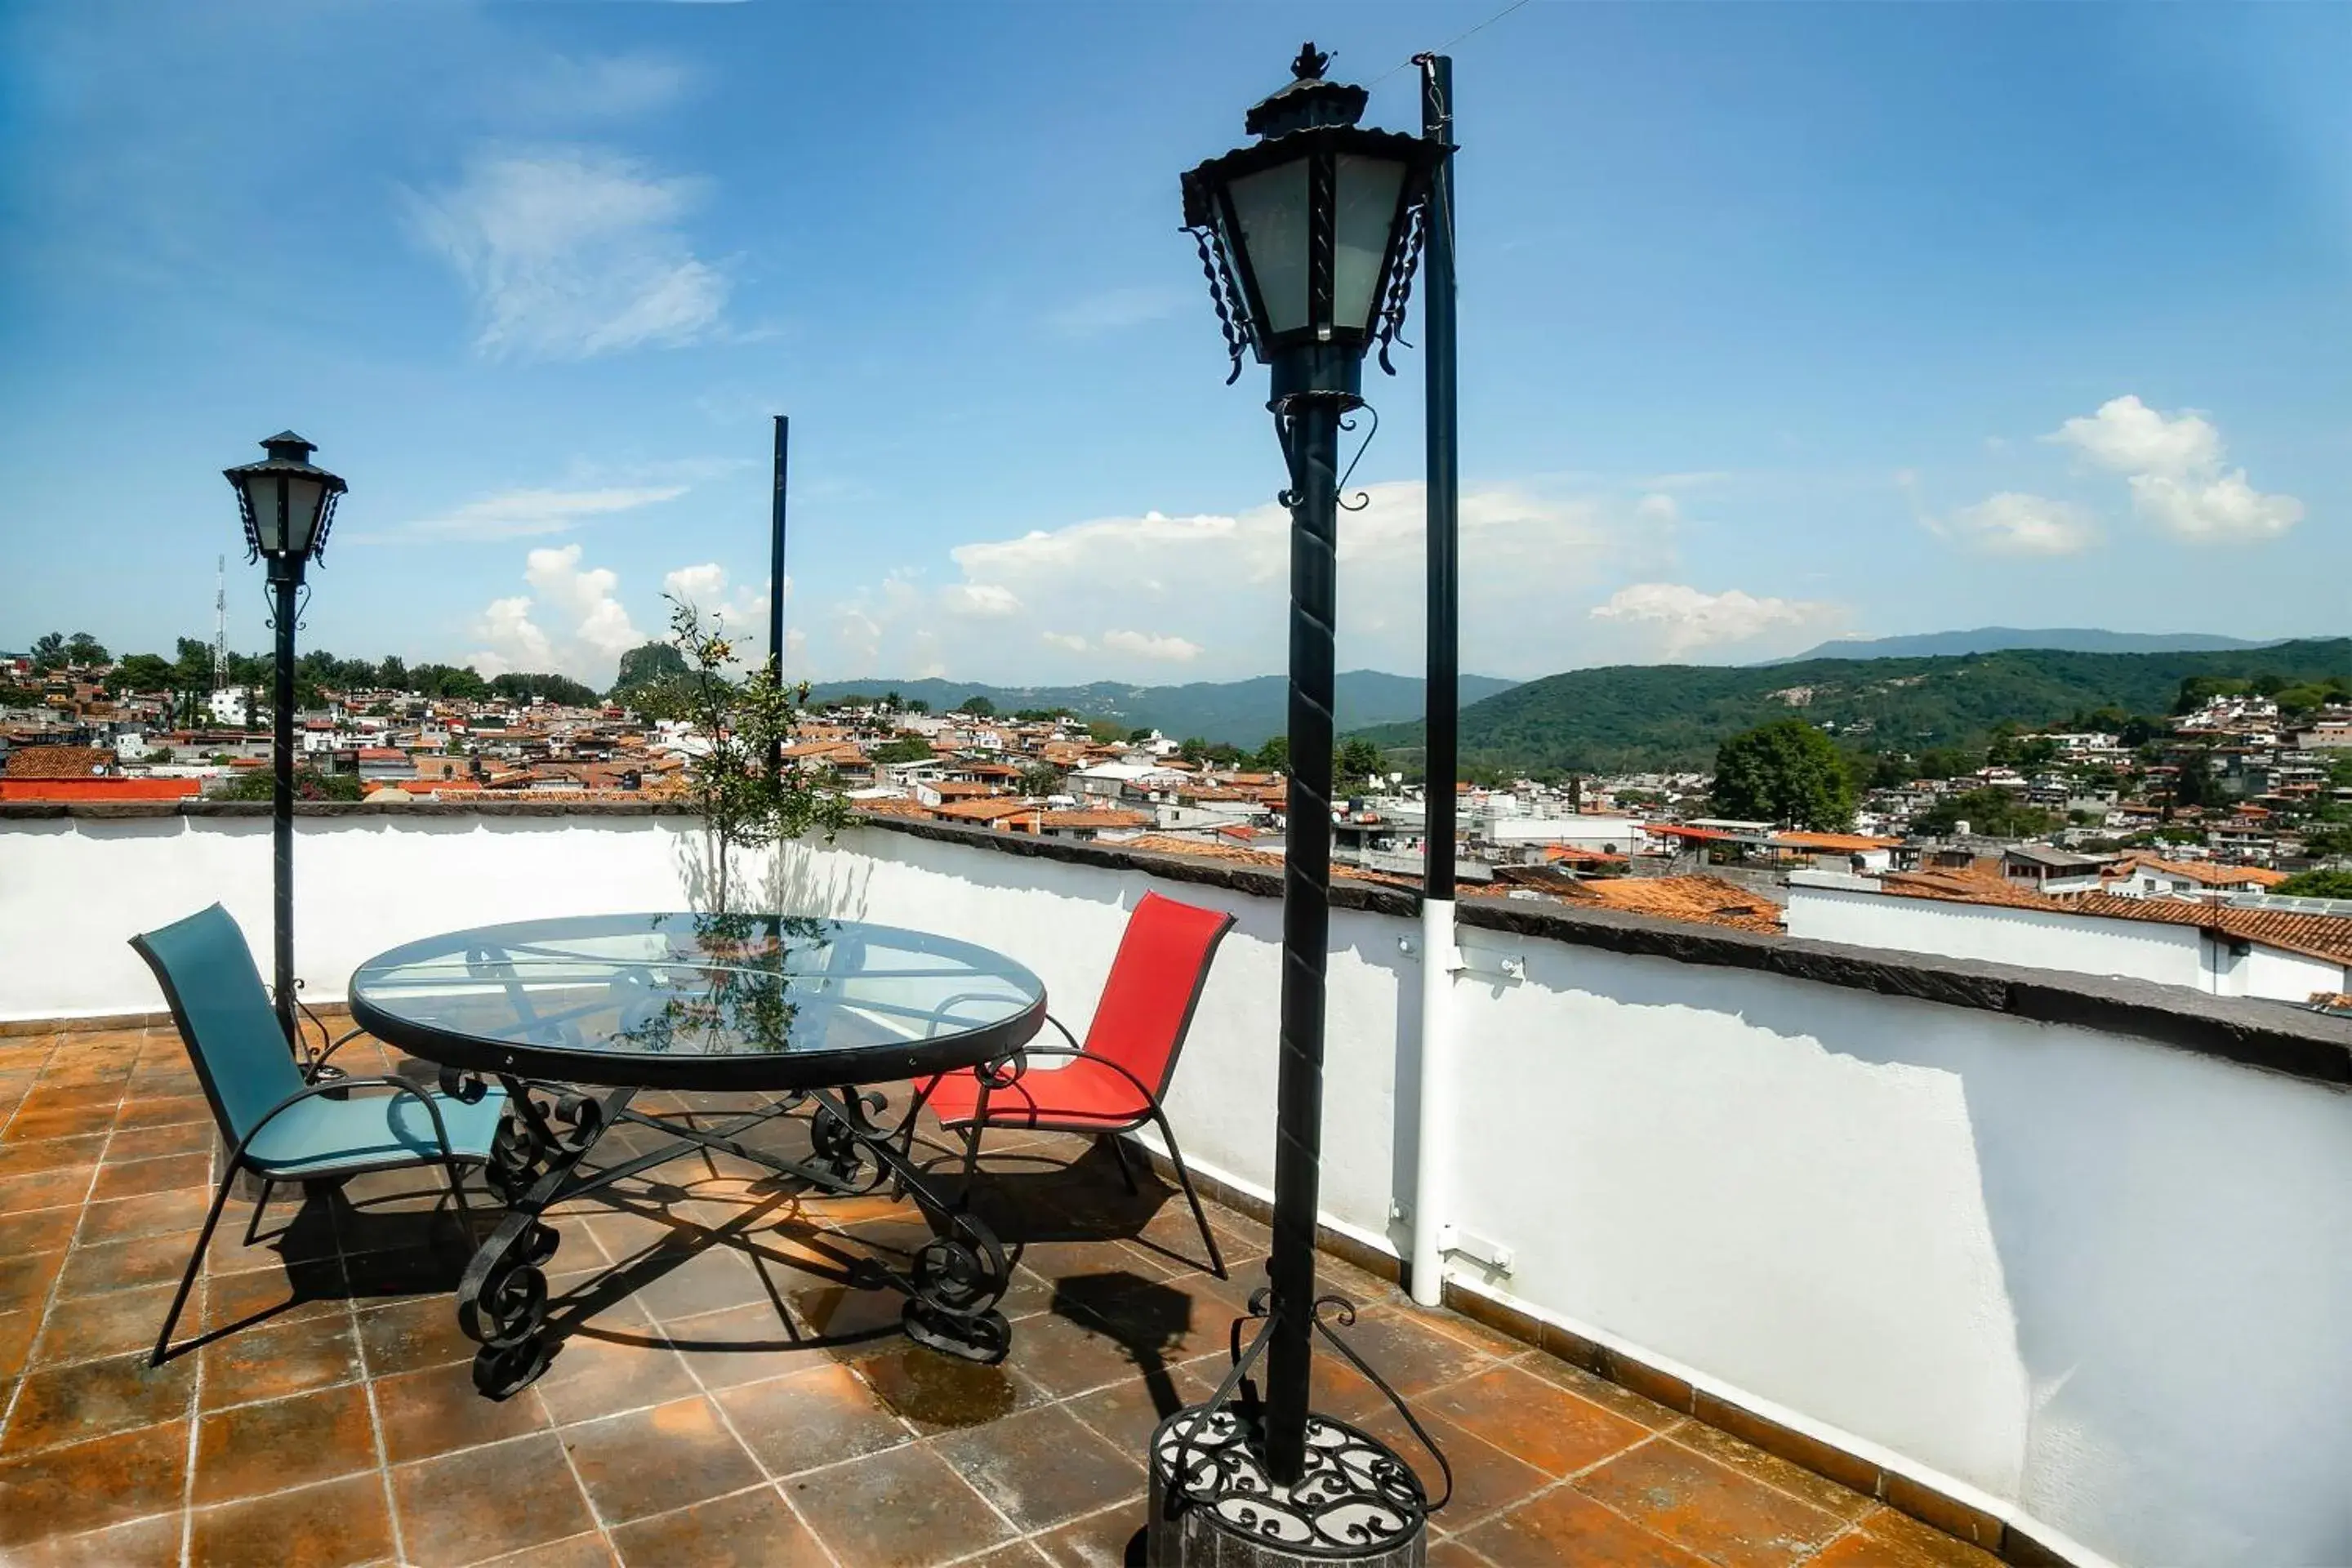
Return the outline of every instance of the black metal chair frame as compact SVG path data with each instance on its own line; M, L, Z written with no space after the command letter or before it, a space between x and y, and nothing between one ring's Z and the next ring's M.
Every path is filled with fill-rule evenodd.
M1107 1126L1097 1121L1077 1122L1040 1116L1023 1124L1029 1130L1089 1134L1097 1146L1108 1141L1129 1194L1139 1192L1125 1144L1125 1135L1150 1123L1160 1131L1218 1279L1228 1278L1222 1254L1158 1094L1121 1063L1084 1050L1066 1026L1048 1013L1045 1020L1068 1043L1063 1047L1025 1044L1005 1063L972 1068L979 1082L979 1095L969 1122L947 1128L957 1134L964 1144L961 1203L968 1204L976 1183L981 1140L988 1127L989 1100L995 1090L1011 1088L1025 1071L1025 1058L1034 1055L1079 1059L1116 1071L1136 1089L1147 1108L1144 1113L1118 1125ZM903 1148L910 1156L919 1116L931 1091L928 1087L911 1103L904 1123ZM1197 985L1183 1019L1182 1033L1188 1033L1200 992ZM1171 1052L1171 1077L1181 1053L1183 1034L1180 1033L1177 1050Z

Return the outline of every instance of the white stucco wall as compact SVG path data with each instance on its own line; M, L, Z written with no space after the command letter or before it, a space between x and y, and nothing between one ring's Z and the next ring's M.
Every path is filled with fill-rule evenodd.
M2255 942L2242 953L2193 926L2141 922L2111 917L1889 895L1861 879L1831 873L1798 873L1791 876L1786 918L1789 935L1933 955L2144 980L2225 995L2301 1002L2315 992L2339 992L2352 986L2352 967Z
M2341 1331L2352 1278L2352 1096L2134 1039L1764 974L1478 931L1470 940L1526 958L1523 981L1457 981L1465 1069L1454 1224L1513 1250L1512 1272L1468 1282L1844 1446L1963 1492L2120 1563L2275 1565L2351 1562L2352 1339ZM459 925L557 913L674 907L700 900L701 840L670 818L457 816L302 818L299 944L311 994L331 999L357 963L394 943ZM220 898L265 947L269 855L264 819L8 822L0 836L0 1018L147 1010L161 1001L124 939ZM1060 1015L1081 1032L1129 910L1150 878L868 829L834 847L792 846L761 878L781 906L921 927L1001 947L1043 975ZM1417 963L1399 951L1409 921L1341 910L1334 916L1324 1196L1329 1222L1391 1246L1391 1205L1412 1192ZM1204 996L1170 1110L1193 1163L1260 1192L1270 1186L1280 909L1275 901L1185 883L1160 890L1239 917Z
M1909 952L2146 980L2211 992L2214 985L2201 953L2202 939L2196 928L2078 916L2025 908L1890 895L1867 887L1834 885L1861 879L1799 871L1791 875L1785 922L1790 936L1885 948Z

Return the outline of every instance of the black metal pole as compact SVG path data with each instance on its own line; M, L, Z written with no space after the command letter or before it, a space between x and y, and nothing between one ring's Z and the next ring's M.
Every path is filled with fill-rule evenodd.
M1454 218L1451 157L1436 164L1427 216L1423 304L1425 376L1427 582L1425 712L1424 732L1425 898L1451 901L1455 896L1456 791L1459 690L1458 480ZM1429 141L1450 144L1454 127L1451 58L1439 55L1423 58L1423 135Z
M772 550L768 637L770 671L779 687L782 682L783 620L789 436L789 416L774 416L772 513ZM772 779L780 776L782 766L782 736L771 736L767 765Z
M1340 400L1309 394L1296 400L1286 435L1293 482L1288 712L1289 776L1287 784L1276 1170L1270 1280L1275 1318L1268 1354L1265 1463L1278 1484L1294 1485L1303 1472L1311 1367L1319 1178L1330 857L1336 596L1337 460Z
M293 925L294 671L295 629L299 561L274 556L269 563L275 636L273 740L274 771L273 808L274 983L276 1009L289 1046L298 1045Z

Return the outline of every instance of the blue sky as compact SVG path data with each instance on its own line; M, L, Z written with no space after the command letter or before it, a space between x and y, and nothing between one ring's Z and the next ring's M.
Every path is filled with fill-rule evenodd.
M751 617L765 578L768 416L793 416L792 665L819 678L941 674L998 681L1222 679L1280 668L1286 568L1261 371L1231 388L1191 243L1177 231L1176 173L1242 139L1240 116L1311 35L1392 127L1418 122L1410 53L1451 39L1500 5L124 5L62 0L0 8L0 495L12 568L0 583L0 648L80 628L122 651L210 632L215 554L230 551L232 642L261 646L257 570L241 565L224 467L290 424L352 485L309 610L305 646L610 678L617 650L661 629L665 584ZM1513 677L1611 660L1756 660L1834 637L2000 624L2341 635L2352 572L2352 116L2333 68L2352 55L2352 7L1576 5L1533 0L1458 47L1466 665ZM1369 386L1385 424L1358 472L1372 495L1342 546L1342 666L1419 666L1420 361Z

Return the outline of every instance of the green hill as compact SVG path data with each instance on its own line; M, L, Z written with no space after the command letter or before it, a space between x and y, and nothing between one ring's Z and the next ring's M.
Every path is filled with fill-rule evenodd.
M1066 708L1085 719L1111 719L1131 728L1156 729L1172 739L1197 738L1254 749L1286 728L1286 681L1279 675L1233 681L1148 687L1112 682L1061 687L1007 687L939 679L816 682L811 697L832 701L854 695L875 697L895 689L906 700L926 701L936 710L950 710L974 696L985 697L1001 712ZM1336 676L1337 721L1342 730L1412 720L1423 711L1423 679L1360 669ZM1510 681L1465 674L1460 678L1461 700L1466 707L1510 687Z
M1948 658L1817 659L1763 667L1629 666L1576 670L1530 681L1469 706L1461 714L1461 752L1465 764L1606 773L1708 767L1721 740L1761 722L1795 712L1872 750L1913 751L1933 746L1979 746L2000 721L2039 728L2103 707L2158 715L2168 710L2183 679L2197 676L2244 679L2271 673L2295 681L2352 675L2352 638L2297 640L2258 648L2126 654L2020 649ZM1421 726L1409 722L1369 728L1362 735L1385 748L1417 752Z

